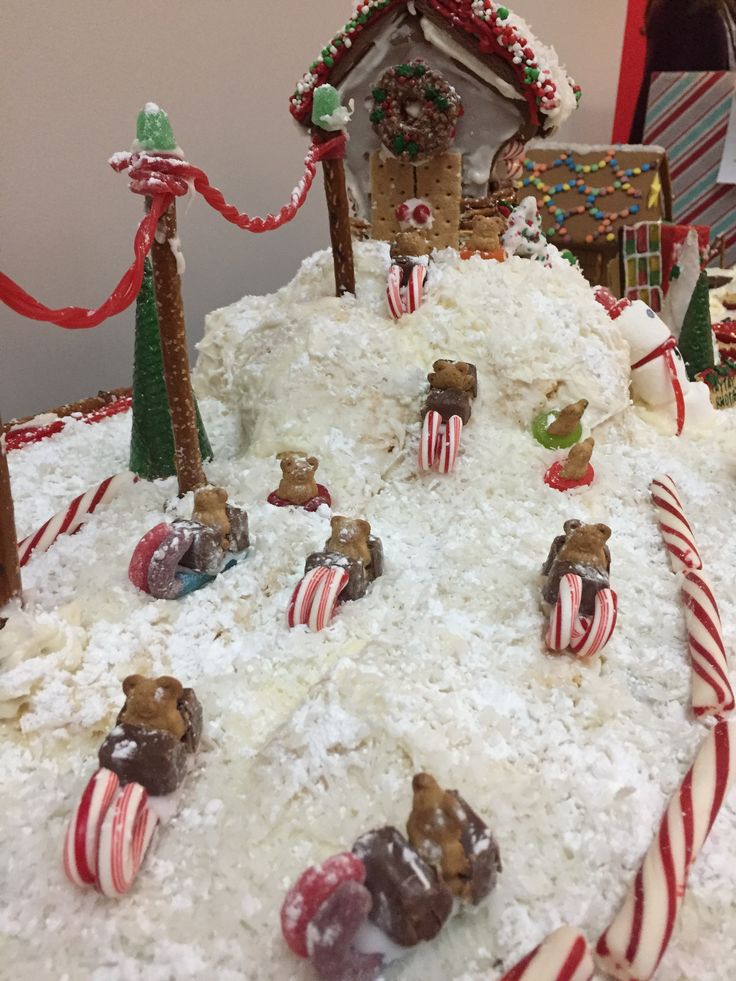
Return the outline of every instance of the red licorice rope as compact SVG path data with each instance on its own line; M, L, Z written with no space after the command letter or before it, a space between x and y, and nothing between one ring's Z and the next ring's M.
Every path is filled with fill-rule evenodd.
M239 228L255 233L261 233L277 229L291 221L305 202L316 175L316 166L320 161L342 159L345 153L346 138L344 132L323 141L316 138L305 159L305 174L292 192L289 203L281 208L277 215L270 214L265 218L248 216L227 203L219 190L211 186L204 171L171 154L126 153L115 155L109 163L117 171L129 170L131 191L151 198L151 208L139 224L134 240L134 260L108 299L97 309L74 307L51 309L31 296L9 277L0 272L0 299L16 312L28 318L51 323L66 329L85 329L95 327L108 318L125 310L137 296L141 286L145 259L150 250L158 222L176 196L184 195L192 188L201 195L213 209Z

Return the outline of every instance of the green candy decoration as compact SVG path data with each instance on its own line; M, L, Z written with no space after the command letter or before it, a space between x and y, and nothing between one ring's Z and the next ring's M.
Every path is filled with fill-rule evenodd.
M142 286L137 298L136 311L131 443L130 448L130 470L145 480L152 480L176 475L173 432L163 372L163 366L151 260L146 257ZM204 459L212 459L213 453L195 401L200 451Z
M147 103L138 115L136 126L136 142L141 150L152 152L177 152L179 149L176 143L167 113L154 103Z
M715 365L715 358L712 327L710 316L708 279L706 273L702 272L699 278L691 299L680 334L678 346L684 360L689 379L694 380L697 374Z
M532 434L539 443L549 449L559 449L573 447L582 437L582 424L578 425L571 435L563 437L550 435L546 430L548 426L559 416L559 409L540 413L532 422Z
M331 116L340 106L340 97L338 91L332 86L327 83L316 88L313 95L312 123L317 126L322 126L322 118L326 116Z

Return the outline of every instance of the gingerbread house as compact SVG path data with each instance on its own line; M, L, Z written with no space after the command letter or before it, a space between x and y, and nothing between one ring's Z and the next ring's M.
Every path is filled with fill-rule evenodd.
M593 284L617 289L617 283L610 278L609 263L619 258L619 230L632 223L670 221L672 217L672 198L669 172L665 150L656 146L589 146L535 144L528 148L522 177L517 182L518 193L535 195L542 217L542 228L548 240L562 249L569 249L579 261L586 277Z
M523 21L492 0L362 0L351 20L329 43L298 84L291 101L291 114L306 128L312 127L313 91L327 82L337 88L344 105L355 104L344 167L355 227L378 239L391 240L416 213L433 247L457 246L461 224L468 225L473 213L483 213L493 190L519 176L527 140L552 133L577 106L580 91L560 66L553 52L537 42Z

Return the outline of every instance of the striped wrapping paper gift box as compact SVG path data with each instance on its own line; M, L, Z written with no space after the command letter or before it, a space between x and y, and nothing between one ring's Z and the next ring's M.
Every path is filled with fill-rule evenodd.
M644 139L646 143L660 145L666 149L669 161L673 196L673 219L677 224L710 226L712 239L723 234L726 240L727 264L736 263L736 185L718 184L716 180L722 157L732 102L736 89L736 72L666 72L654 74L650 91Z

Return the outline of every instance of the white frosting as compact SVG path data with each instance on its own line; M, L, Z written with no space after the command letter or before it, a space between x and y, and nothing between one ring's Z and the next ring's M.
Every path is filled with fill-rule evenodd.
M430 44L467 68L507 98L524 102L524 97L517 87L500 77L484 62L470 53L467 48L457 42L427 18L423 17L419 20L425 37Z
M211 977L268 981L311 976L278 935L278 912L286 890L304 868L352 845L360 833L389 823L402 828L410 810L412 773L428 769L445 786L456 787L493 829L505 864L495 893L477 909L463 911L432 943L420 945L389 970L396 981L494 980L562 923L575 923L592 939L611 921L674 788L678 786L704 733L689 717L690 676L679 589L663 549L648 492L650 476L664 470L675 479L718 598L728 650L736 644L732 508L736 414L722 411L708 440L664 438L627 407L629 349L576 270L515 259L502 264L443 253L431 265L426 304L396 324L385 311L386 248L370 242L357 248L358 297L335 300L331 256L323 252L307 260L293 282L273 296L248 298L210 316L197 374L200 406L216 455L206 474L249 510L253 546L245 559L202 591L176 602L156 601L135 590L125 575L134 545L149 528L192 504L178 499L175 479L140 485L97 511L77 535L32 558L23 571L29 631L50 623L82 648L67 665L40 651L6 671L2 680L14 686L28 663L38 672L21 719L0 727L1 853L15 863L0 885L4 957L27 979L47 976L49 964L62 964L69 977L157 979ZM121 705L121 680L130 673L173 674L194 687L203 703L210 743L187 781L177 816L159 835L130 896L113 905L64 881L60 858L66 823L95 765L95 753ZM265 501L281 475L272 453L282 448L315 451L338 513L367 517L386 547L386 574L319 635L285 628L285 612L307 554L327 540L329 515L273 508ZM608 522L620 618L604 657L585 664L543 653L539 570L552 540L569 517ZM90 427L72 419L57 437L9 454L19 534L26 535L83 490L127 466L130 416L121 414ZM692 871L686 904L661 972L662 978L719 978L736 957L728 898L736 894L736 869L727 849L736 836L736 812L730 800ZM417 476L418 410L430 363L441 356L470 358L478 365L480 389L452 477ZM583 397L592 400L586 425L595 425L595 483L574 500L544 486L542 476L554 457L527 433L533 412ZM80 625L65 623L61 610L74 601Z

